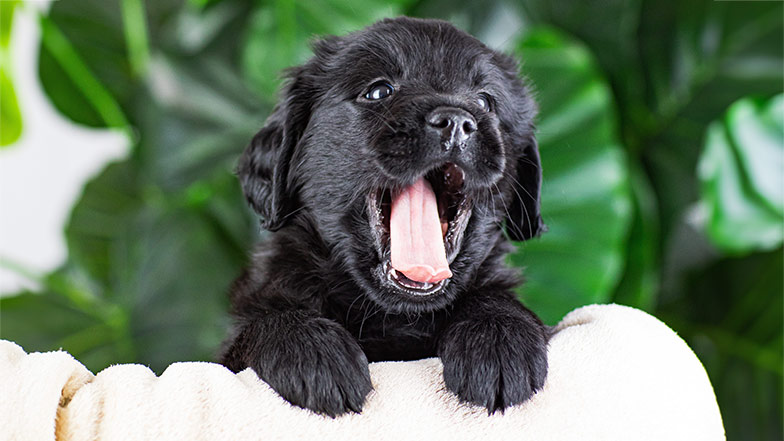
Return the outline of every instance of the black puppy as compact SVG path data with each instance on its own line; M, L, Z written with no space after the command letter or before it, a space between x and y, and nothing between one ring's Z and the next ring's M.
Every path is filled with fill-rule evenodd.
M521 80L514 59L494 51L444 21L399 18L382 21L358 32L316 42L312 59L288 72L290 78L277 107L241 157L238 170L245 196L271 234L254 255L254 262L232 288L231 299L237 326L226 344L220 361L234 372L250 367L290 403L332 416L360 410L371 386L367 361L420 359L437 355L443 360L445 385L463 401L484 405L490 412L523 402L544 385L547 369L545 325L517 301L512 290L518 282L517 272L504 266L504 257L511 249L502 227L512 240L526 240L544 231L539 209L541 169L533 128L536 107Z

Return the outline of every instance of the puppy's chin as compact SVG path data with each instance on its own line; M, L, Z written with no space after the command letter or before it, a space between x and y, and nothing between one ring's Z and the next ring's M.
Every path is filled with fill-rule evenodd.
M456 276L432 282L414 281L392 266L390 224L393 189L387 188L376 188L368 194L366 203L370 230L374 239L375 253L378 258L378 264L371 269L372 284L377 286L379 294L371 296L382 306L394 310L408 310L415 309L423 311L444 307L453 297L450 284ZM464 234L472 212L473 202L463 191L464 173L460 167L448 161L427 172L424 177L429 183L436 197L438 215L443 228L442 237L447 264L451 266L460 252Z

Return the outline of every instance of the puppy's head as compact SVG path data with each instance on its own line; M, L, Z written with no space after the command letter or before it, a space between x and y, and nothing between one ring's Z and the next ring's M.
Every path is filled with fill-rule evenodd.
M512 240L524 240L538 235L544 229L539 210L541 172L533 125L536 107L518 76L515 60L488 48L474 38L443 21L397 18L382 21L348 36L328 38L314 44L314 56L304 65L291 69L282 99L242 156L238 170L244 193L268 230L300 226L320 236L344 269L376 303L391 311L427 311L445 306L474 279L479 265L503 239L502 225Z

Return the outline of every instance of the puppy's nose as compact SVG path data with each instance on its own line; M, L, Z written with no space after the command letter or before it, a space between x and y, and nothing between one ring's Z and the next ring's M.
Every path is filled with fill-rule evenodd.
M440 136L442 147L446 152L454 146L462 147L477 129L477 125L476 121L471 114L462 109L453 107L439 107L430 112L426 117L427 129L431 131L437 132Z

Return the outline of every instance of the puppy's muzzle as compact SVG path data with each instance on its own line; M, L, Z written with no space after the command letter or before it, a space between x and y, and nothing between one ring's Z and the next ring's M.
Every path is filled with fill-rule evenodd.
M443 151L447 152L454 148L464 150L469 140L477 130L477 123L473 116L465 110L454 107L438 107L429 113L426 117L426 130L436 134L440 139L440 144Z

